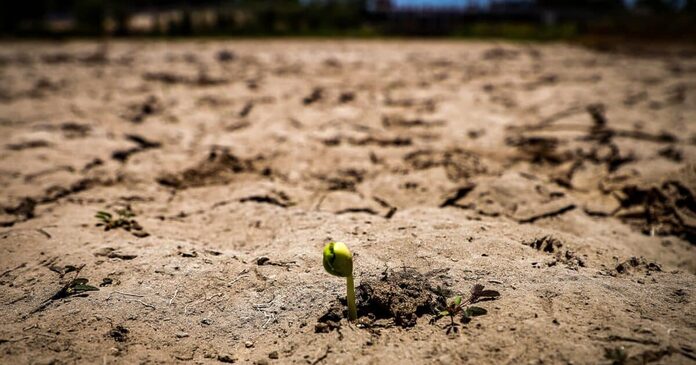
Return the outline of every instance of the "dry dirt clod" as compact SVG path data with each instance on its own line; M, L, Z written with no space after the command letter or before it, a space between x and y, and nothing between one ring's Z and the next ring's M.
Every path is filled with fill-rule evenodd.
M425 314L436 314L438 309L445 306L447 297L452 293L446 288L444 283L437 283L434 272L422 274L413 269L404 269L396 272L386 273L381 279L365 279L356 289L356 295L358 315L367 319L370 324L377 320L390 319L396 326L411 327L415 325L418 318ZM321 333L340 328L340 322L344 315L345 303L341 302L335 305L319 318L319 322L315 327L315 332Z
M224 363L234 363L236 362L236 358L232 355L227 353L223 353L218 355L217 358L218 361Z
M124 342L127 340L129 331L127 328L120 325L118 325L110 330L108 334L108 336L112 338L117 342Z
M662 270L660 266L656 263L647 261L645 258L632 257L627 260L620 263L614 268L618 274L627 274L633 271L642 271L649 275L652 272L661 272Z

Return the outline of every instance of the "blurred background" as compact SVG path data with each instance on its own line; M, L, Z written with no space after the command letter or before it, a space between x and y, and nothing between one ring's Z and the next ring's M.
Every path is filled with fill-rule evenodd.
M626 38L649 40L692 42L695 38L696 0L497 0L216 0L210 1L152 0L29 0L0 2L0 33L5 37L140 36L338 36L361 37L406 36L488 37L551 40L567 39Z

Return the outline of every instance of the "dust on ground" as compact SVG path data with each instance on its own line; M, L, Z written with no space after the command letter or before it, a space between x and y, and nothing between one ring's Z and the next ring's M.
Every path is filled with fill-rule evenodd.
M603 53L563 44L520 44L489 42L315 41L246 41L7 43L0 49L0 127L1 136L0 257L0 355L6 363L414 363L528 364L541 363L696 363L696 253L696 62L687 52ZM324 273L320 256L324 243L340 239L353 250L364 324L327 316L345 294L345 281ZM454 336L432 317L453 295L466 295L477 283L501 295L477 304L488 313L463 324Z

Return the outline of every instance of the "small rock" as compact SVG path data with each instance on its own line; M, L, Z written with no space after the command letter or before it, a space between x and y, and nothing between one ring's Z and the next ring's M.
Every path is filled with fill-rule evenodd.
M230 354L224 353L222 354L220 354L217 356L217 360L224 363L233 363L237 360Z
M270 352L268 356L269 356L270 359L278 359L279 357L279 355L277 351L273 351L271 352Z
M237 56L236 55L233 51L227 50L219 50L217 54L217 60L220 62L230 62L235 60Z
M189 337L189 334L185 332L178 332L177 334L176 332L176 337L179 338L184 338Z
M268 365L269 361L265 359L261 359L256 361L256 365Z
M267 264L270 260L270 258L266 256L260 256L255 260L258 266L259 265L263 265Z
M330 328L328 324L320 322L315 325L315 333L326 333L330 332Z
M250 348L254 346L254 343L251 341L246 341L245 343L245 347L248 348Z
M184 361L189 361L193 360L193 354L187 353L182 353L184 354L179 354L174 356L177 360Z
M197 252L192 250L193 251L181 251L180 250L179 255L186 258L194 258L198 256Z
M115 341L120 342L125 342L127 339L129 331L128 329L120 325L118 325L110 330L108 333L108 336L112 337Z
M205 318L201 320L201 324L206 325L210 325L212 324L212 320L208 318Z

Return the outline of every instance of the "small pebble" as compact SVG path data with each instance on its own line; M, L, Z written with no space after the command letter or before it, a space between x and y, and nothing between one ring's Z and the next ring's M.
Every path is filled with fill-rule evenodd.
M176 332L176 337L179 338L184 338L189 337L189 334L185 332L178 332L177 334Z
M277 351L273 351L271 352L270 352L268 356L269 356L270 359L278 359L279 357L279 355Z
M246 341L245 343L245 347L248 348L250 348L254 346L254 343L251 341Z
M217 356L217 360L224 363L233 363L237 360L230 354L224 353L222 354L220 354Z

